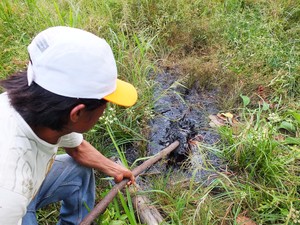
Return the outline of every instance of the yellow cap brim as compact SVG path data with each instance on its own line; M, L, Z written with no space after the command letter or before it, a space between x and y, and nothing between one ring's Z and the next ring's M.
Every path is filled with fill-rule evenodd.
M129 83L125 82L121 80L117 79L117 81L116 90L112 93L102 98L110 102L118 105L127 107L131 106L135 104L137 100L137 92L134 86Z

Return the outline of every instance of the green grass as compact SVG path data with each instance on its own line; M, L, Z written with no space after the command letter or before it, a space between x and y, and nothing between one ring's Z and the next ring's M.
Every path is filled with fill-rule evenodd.
M25 69L28 61L26 48L35 34L50 26L63 25L86 29L106 39L112 47L117 63L120 78L131 82L138 88L139 100L134 107L127 109L111 105L97 125L85 135L88 140L108 156L116 154L118 149L126 165L125 151L128 145L133 145L141 157L145 157L147 152L148 121L153 115L152 110L153 104L152 93L155 83L147 76L166 68L175 68L189 88L196 87L200 90L219 89L218 106L224 111L230 111L240 117L240 124L235 127L222 127L219 131L223 141L216 146L198 146L201 153L212 152L225 160L228 171L218 173L210 185L196 183L192 179L187 187L181 183L169 186L174 179L181 180L180 174L172 172L154 178L150 190L145 193L163 213L168 224L236 224L236 219L241 213L260 224L299 224L300 159L299 141L300 113L300 64L300 2L292 0L193 0L110 0L106 1L92 0L61 0L57 1L35 0L1 0L0 5L0 77L3 78L19 70ZM118 220L126 224L135 223L129 208L124 205L127 195L116 200L102 217L107 223ZM57 219L56 207L39 212L39 224L54 224ZM99 194L108 187L104 181L103 189L97 189ZM207 164L208 170L216 169Z

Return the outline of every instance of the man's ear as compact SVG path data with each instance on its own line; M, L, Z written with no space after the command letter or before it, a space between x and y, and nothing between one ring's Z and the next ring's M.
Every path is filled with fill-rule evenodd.
M71 110L70 114L70 118L71 122L75 122L74 123L78 121L80 116L82 115L84 108L85 110L85 106L84 104L80 104L76 106Z

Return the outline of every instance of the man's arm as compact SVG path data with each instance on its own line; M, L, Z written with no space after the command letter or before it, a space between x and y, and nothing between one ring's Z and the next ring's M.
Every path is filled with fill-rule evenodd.
M133 184L135 179L131 171L124 167L119 165L116 163L107 158L103 155L88 142L84 140L83 140L81 144L78 146L74 148L65 148L66 152L77 162L81 165L91 168L92 168L96 169L114 178L117 183L121 181L125 178L128 178Z
M0 187L0 224L11 225L21 225L22 219L26 212L26 208L29 200L27 198L20 194L4 188Z

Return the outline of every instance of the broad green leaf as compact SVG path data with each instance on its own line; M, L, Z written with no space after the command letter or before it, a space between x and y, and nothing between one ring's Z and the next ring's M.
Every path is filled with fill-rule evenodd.
M246 107L250 102L250 98L248 96L240 95L241 99L242 97L244 107Z
M264 101L263 100L263 105L262 110L265 111L269 109L269 104L268 104Z
M294 133L296 131L295 127L292 123L285 121L284 121L280 124L279 128L282 129L284 129L290 132Z
M291 144L291 145L295 144L296 145L300 145L300 138L297 138L289 137L285 139L284 143L287 144Z

